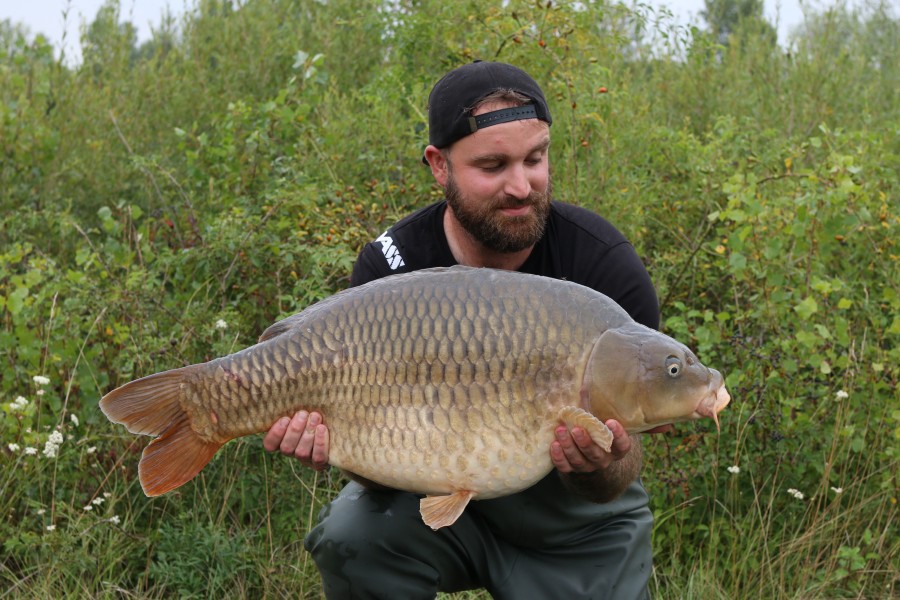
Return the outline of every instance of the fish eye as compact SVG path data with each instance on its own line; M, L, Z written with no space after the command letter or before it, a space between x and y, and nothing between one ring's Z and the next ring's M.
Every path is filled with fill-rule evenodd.
M667 374L671 377L678 377L680 374L682 366L682 362L678 357L670 355L665 361Z

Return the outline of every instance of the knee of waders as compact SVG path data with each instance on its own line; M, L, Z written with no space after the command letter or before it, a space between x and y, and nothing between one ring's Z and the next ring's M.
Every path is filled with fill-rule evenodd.
M332 503L322 509L318 521L303 543L321 569L344 564L349 560L363 560L374 562L385 558L385 553L395 552L410 544L411 532L422 527L418 498L413 493L369 491L356 483L349 483Z

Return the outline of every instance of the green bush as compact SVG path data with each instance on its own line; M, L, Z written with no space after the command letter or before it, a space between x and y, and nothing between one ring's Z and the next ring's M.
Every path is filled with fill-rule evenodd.
M212 358L249 345L269 324L345 287L358 249L399 217L441 195L419 160L425 143L427 95L436 76L473 58L506 60L524 66L543 84L554 115L552 157L557 194L606 215L634 241L658 288L664 328L725 374L734 401L722 416L721 433L699 422L647 440L644 476L655 514L655 597L889 597L896 593L898 544L891 530L896 516L900 307L897 270L900 122L897 93L898 19L884 5L857 12L837 7L810 16L785 50L748 25L733 31L725 44L696 27L674 27L664 14L602 2L360 2L203 0L180 21L163 22L151 40L139 46L113 1L104 7L81 39L83 63L68 67L40 37L32 41L9 23L0 24L0 504L0 579L14 596L271 596L319 597L321 583L301 543L319 509L342 485L338 473L319 475L263 451L258 437L229 444L196 480L169 495L149 501L135 479L143 440L109 424L96 405L102 394L135 377Z

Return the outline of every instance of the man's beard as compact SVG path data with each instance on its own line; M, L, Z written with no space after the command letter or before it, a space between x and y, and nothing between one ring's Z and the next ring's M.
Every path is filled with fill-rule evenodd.
M509 196L501 200L493 200L483 203L469 200L462 195L451 172L444 190L445 198L455 217L465 230L478 242L490 250L501 253L514 253L525 249L537 243L543 235L550 212L552 189L550 179L544 192L532 191L525 200ZM500 208L516 208L529 205L531 209L525 216L510 216L500 212Z

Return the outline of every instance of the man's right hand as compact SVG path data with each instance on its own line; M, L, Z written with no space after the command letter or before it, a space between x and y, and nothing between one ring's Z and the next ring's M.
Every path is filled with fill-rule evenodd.
M268 452L280 451L283 455L296 457L304 465L320 471L328 467L328 452L329 442L328 431L320 414L316 412L299 411L292 418L284 417L275 422L267 433L263 441L264 447Z

